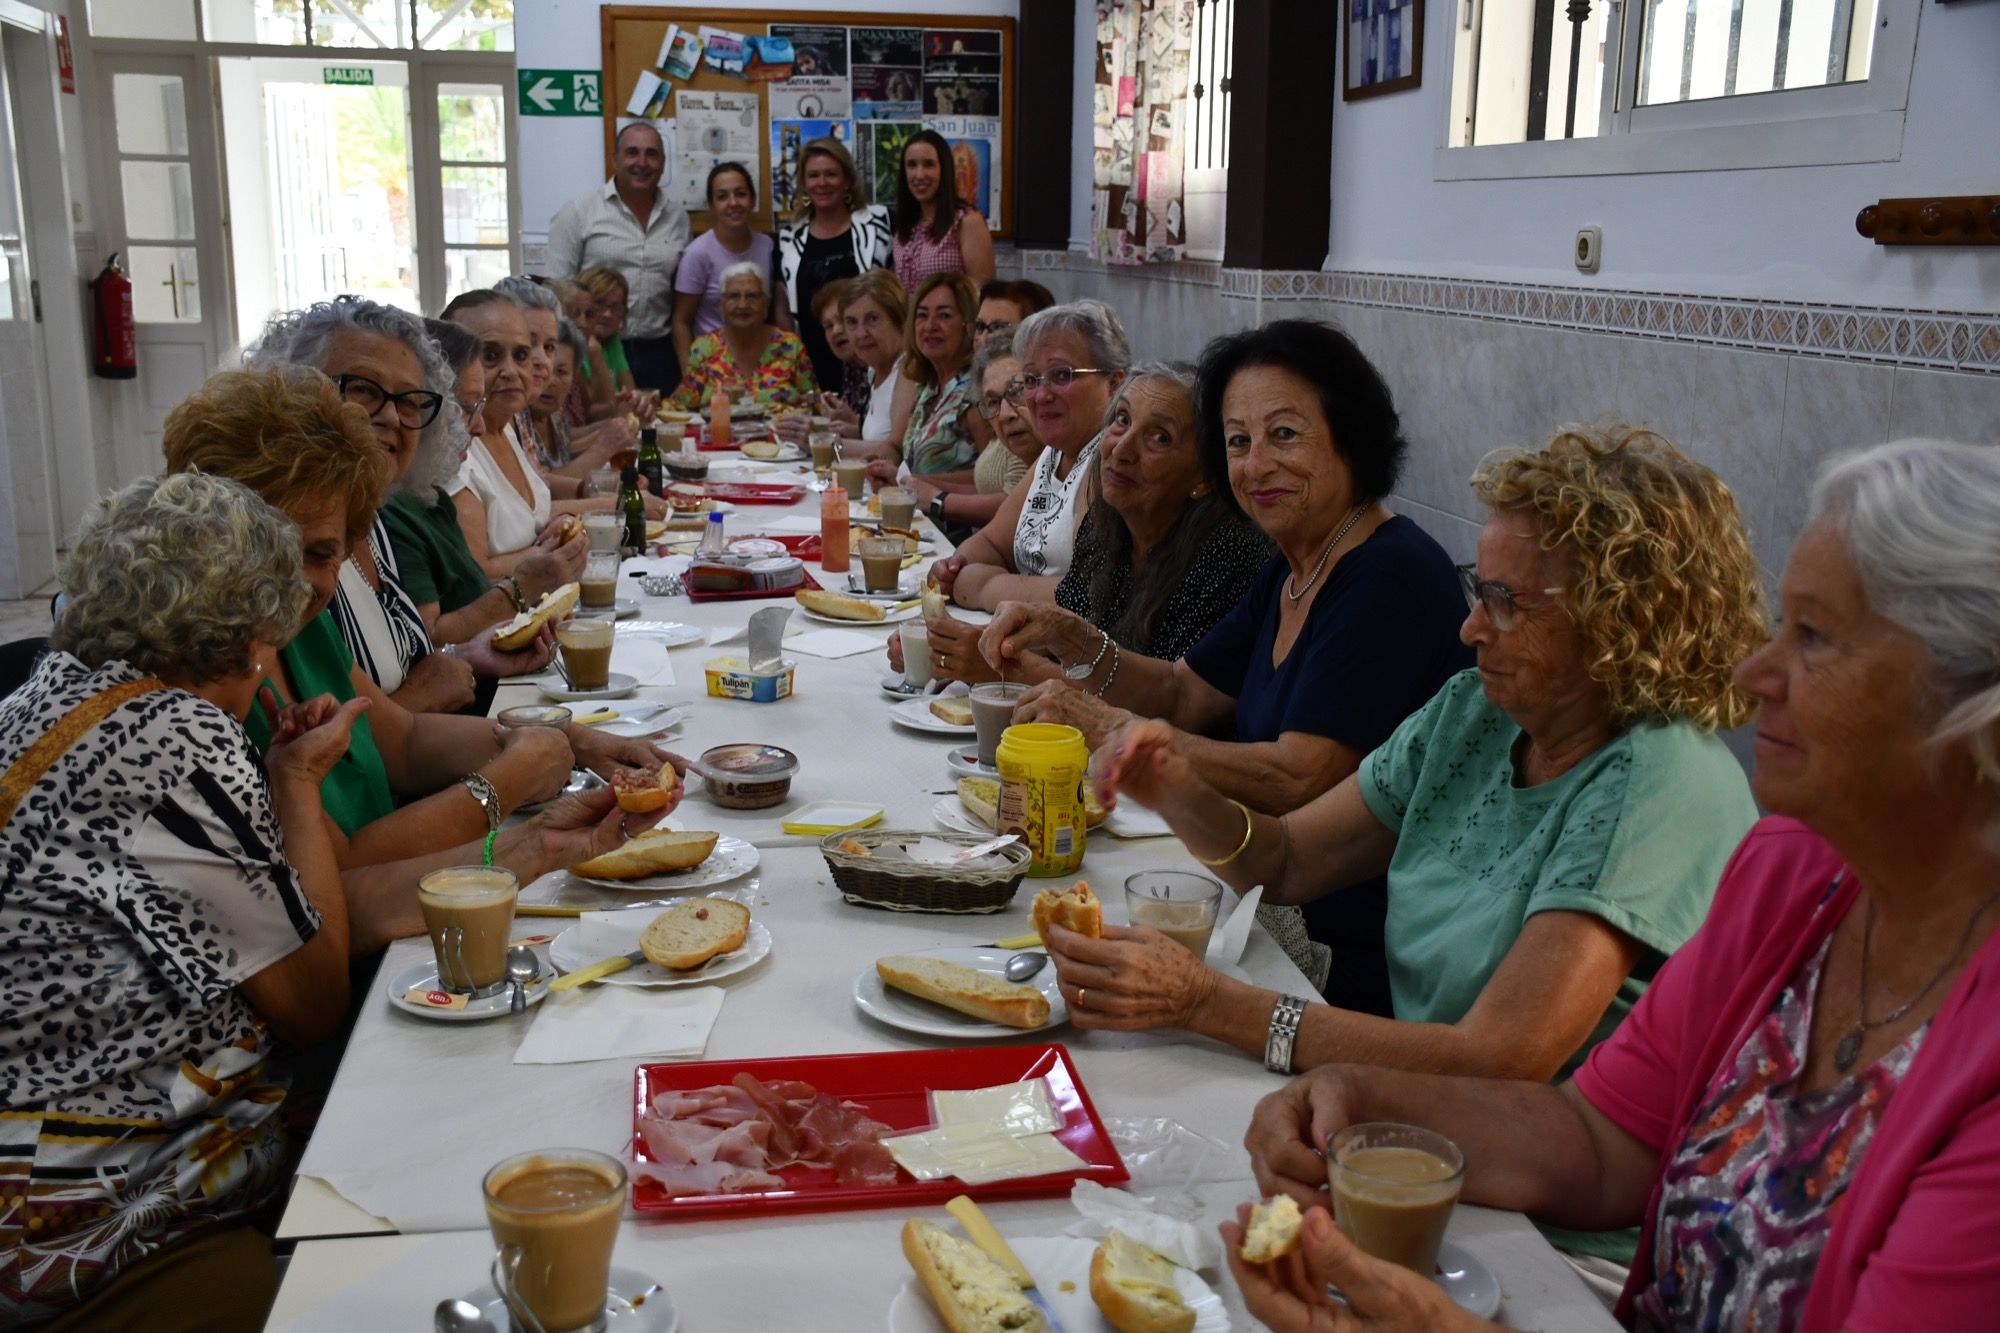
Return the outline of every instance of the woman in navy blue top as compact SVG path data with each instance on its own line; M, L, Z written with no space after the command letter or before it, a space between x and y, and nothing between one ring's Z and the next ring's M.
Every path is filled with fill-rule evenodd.
M1081 727L1093 748L1133 716L1164 718L1178 729L1177 744L1211 784L1253 809L1278 815L1294 809L1334 786L1473 656L1458 638L1466 607L1451 560L1429 535L1385 506L1408 450L1388 386L1350 338L1325 323L1292 320L1216 339L1203 351L1198 388L1203 465L1213 487L1233 497L1280 550L1244 599L1176 664L1100 646L1098 630L1054 606L1003 604L981 642L995 666L1032 651L1095 667L1079 688L1059 680L1035 687L1016 710L1015 721L1057 721ZM1307 909L1307 933L1333 952L1323 992L1337 1006L1380 1014L1390 1012L1381 934L1387 891L1379 878L1322 899Z

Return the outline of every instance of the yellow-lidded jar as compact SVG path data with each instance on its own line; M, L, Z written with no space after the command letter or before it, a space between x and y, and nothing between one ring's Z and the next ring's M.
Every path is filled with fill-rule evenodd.
M1082 788L1090 755L1082 734L1077 728L1049 723L1023 723L1007 727L995 754L1001 778L997 831L1019 834L1034 856L1027 874L1033 878L1074 874L1084 859L1086 819Z

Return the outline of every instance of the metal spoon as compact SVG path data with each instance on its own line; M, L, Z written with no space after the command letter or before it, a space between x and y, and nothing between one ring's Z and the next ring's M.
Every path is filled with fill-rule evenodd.
M1045 952L1031 951L1017 954L1008 959L1002 972L1008 982L1023 983L1040 972L1049 963L1049 956Z
M511 946L507 953L507 974L514 987L510 1005L510 1014L519 1014L525 1011L526 1005L525 992L526 985L536 979L540 972L539 961L530 946L524 944Z
M436 1333L499 1333L494 1325L477 1305L462 1299L450 1299L439 1302L435 1310L434 1323Z

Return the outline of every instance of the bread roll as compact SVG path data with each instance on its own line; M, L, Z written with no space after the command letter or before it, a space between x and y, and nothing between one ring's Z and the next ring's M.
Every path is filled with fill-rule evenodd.
M922 619L929 621L948 618L950 602L933 572L927 576L920 593Z
M1049 1022L1050 1006L1046 996L1036 987L1014 984L964 965L922 956L895 956L878 959L876 970L886 985L982 1020L1024 1029L1040 1028Z
M1197 1318L1173 1283L1174 1265L1158 1254L1114 1228L1096 1248L1090 1266L1089 1291L1105 1319L1120 1333L1190 1333Z
M692 868L706 859L713 851L719 835L712 831L691 831L679 832L657 829L636 835L617 849L571 867L571 873L591 878L626 880Z
M959 778L957 792L962 805L972 817L988 829L997 829L997 809L1000 785L996 780L974 777Z
M649 962L670 970L691 970L715 957L743 947L751 917L749 909L732 900L716 898L696 898L677 903L651 922L642 935L640 947Z
M953 725L962 726L973 726L973 714L969 699L965 696L941 696L929 702L929 711L942 720Z
M664 807L678 783L678 776L671 763L666 761L657 772L627 769L615 771L610 784L621 809L636 813L647 813Z
M1036 933L1047 940L1047 927L1052 923L1093 938L1102 936L1102 905L1086 881L1080 880L1066 889L1045 888L1036 895L1031 908L1031 918Z
M1271 1263L1299 1246L1302 1216L1296 1202L1289 1195L1278 1195L1269 1202L1254 1205L1239 1254L1247 1263Z
M881 622L886 618L882 604L823 590L802 589L794 594L798 604L821 615L847 620Z
M925 1219L907 1219L901 1234L903 1251L925 1291L937 1309L950 1333L1049 1333L1049 1323L1004 1267L970 1242Z
M492 642L496 648L507 652L517 651L531 644L544 625L562 620L569 615L577 601L580 591L580 583L569 583L547 593L529 610L521 613L494 631Z

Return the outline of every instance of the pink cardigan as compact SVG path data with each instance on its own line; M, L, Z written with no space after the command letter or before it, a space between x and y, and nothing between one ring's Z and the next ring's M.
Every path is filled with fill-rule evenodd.
M1977 951L1947 995L1834 1215L1830 1232L1799 1326L1799 1333L1899 1329L1945 1330L2000 1326L2000 1014L2000 930ZM1795 820L1768 818L1756 824L1730 860L1704 927L1665 966L1621 1027L1596 1049L1574 1078L1579 1091L1603 1113L1665 1158L1684 1139L1695 1102L1725 1060L1732 1059L1797 968L1828 936L1860 891L1852 874L1827 892L1844 867L1832 847ZM1629 1322L1633 1294L1649 1284L1660 1188L1657 1177L1644 1216L1641 1243L1617 1314Z

